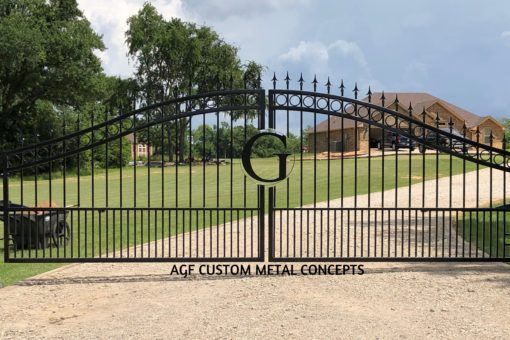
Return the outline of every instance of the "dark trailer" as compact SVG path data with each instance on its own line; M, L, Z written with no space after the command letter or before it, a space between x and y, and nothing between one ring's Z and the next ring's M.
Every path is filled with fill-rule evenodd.
M19 211L9 215L9 222L8 220L10 244L17 250L30 249L44 249L51 245L58 247L67 245L70 237L70 228L66 220L69 211L62 211L46 210L42 208L38 211L23 211L28 207L9 202L9 208L14 209L19 209ZM0 220L4 221L4 215L0 211ZM4 202L0 200L0 209L3 209Z

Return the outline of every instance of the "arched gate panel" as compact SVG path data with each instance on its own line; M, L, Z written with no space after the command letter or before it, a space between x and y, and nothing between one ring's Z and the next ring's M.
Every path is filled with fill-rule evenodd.
M265 94L263 90L240 89L220 91L184 97L144 107L129 113L114 117L81 117L81 122L75 122L75 131L59 138L5 153L3 169L3 189L4 253L6 262L154 261L256 261L263 257L263 204L263 189L247 179L238 161L241 144L264 122Z

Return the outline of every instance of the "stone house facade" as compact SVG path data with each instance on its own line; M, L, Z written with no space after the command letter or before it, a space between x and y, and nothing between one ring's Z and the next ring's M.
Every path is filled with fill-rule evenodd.
M141 158L146 158L153 155L153 147L150 145L143 143L138 142L136 139L134 134L130 134L126 136L130 144L131 158L133 160L138 160Z
M478 142L489 145L491 132L493 136L492 145L497 148L501 148L504 135L504 126L497 120L490 116L480 116L459 107L439 98L426 93L385 93L385 107L402 112L407 112L410 103L413 108L413 118L423 120L422 112L425 112L425 123L436 127L436 118L439 117L439 127L447 127L451 119L454 129L462 135L464 124L466 125L466 137L477 142L476 130L480 131ZM344 118L344 152L353 151L357 145L357 152L367 153L372 137L381 135L379 128L366 126L360 122L355 129L354 121ZM327 138L328 122L324 120L308 131L309 149L313 152L315 143L317 152L328 151ZM341 141L342 129L340 123L342 119L337 117L330 117L330 141ZM382 106L381 93L373 93L371 103ZM330 151L336 150L342 151L338 148L332 148L338 144L330 144ZM398 108L394 100L398 97ZM363 101L369 101L366 97ZM314 140L317 135L317 141Z

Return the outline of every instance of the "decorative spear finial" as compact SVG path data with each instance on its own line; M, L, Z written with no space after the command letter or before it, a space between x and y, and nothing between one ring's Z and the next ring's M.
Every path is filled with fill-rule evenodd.
M330 78L329 76L327 82L325 85L327 89L327 92L329 95L331 86Z
M339 88L340 88L341 96L344 96L344 92L345 86L344 87L343 79L341 79L341 84Z
M368 92L366 94L368 97L368 102L371 103L371 99L372 95L371 87L369 85Z
M300 73L300 77L298 81L300 85L300 90L304 89L303 88L304 81L302 73Z
M285 80L288 86L289 82L291 79L290 79L288 71L286 72L286 76L284 80Z
M355 95L355 99L357 99L359 90L357 86L357 82L356 81L355 86L353 91Z
M314 75L314 78L312 82L314 90L314 92L315 92L317 88L317 84L318 82L316 78L316 75Z

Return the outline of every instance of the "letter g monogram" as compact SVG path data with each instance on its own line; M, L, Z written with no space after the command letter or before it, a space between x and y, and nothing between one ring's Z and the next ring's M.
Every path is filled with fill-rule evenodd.
M260 138L264 136L273 136L279 139L282 143L284 147L287 147L286 136L275 132L264 131L255 135L247 141L243 149L242 154L242 164L247 174L256 181L267 184L275 184L287 178L287 157L291 154L287 153L279 153L274 156L278 156L279 166L278 177L269 179L260 177L254 170L251 163L251 153L255 142Z

